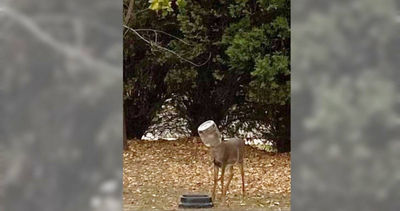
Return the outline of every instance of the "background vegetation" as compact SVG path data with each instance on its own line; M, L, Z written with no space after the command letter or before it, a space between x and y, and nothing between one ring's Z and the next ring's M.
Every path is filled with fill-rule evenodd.
M226 136L238 135L239 130L248 131L257 130L261 138L273 142L281 153L290 151L290 6L287 0L244 0L229 1L185 0L168 2L164 0L140 1L131 0L124 2L124 104L127 138L141 138L152 125L160 123L164 118L159 118L159 113L166 101L175 110L173 119L179 118L183 120L176 123L187 129L189 135L196 135L198 125L209 119L214 120ZM164 131L175 125L161 124Z

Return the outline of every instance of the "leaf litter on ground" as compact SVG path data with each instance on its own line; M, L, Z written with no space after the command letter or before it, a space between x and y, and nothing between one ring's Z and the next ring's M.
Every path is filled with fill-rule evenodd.
M159 140L155 141L129 140L129 149L123 152L123 190L124 210L178 210L180 195L188 193L201 193L211 195L212 181L212 162L207 148L198 139L185 138L174 141ZM245 198L241 200L241 180L238 166L234 166L234 175L227 194L227 205L221 206L220 201L221 189L219 184L217 191L217 199L214 203L214 209L239 210L274 210L279 209L290 210L291 181L290 172L291 174L290 153L270 153L245 145L245 182L246 194Z

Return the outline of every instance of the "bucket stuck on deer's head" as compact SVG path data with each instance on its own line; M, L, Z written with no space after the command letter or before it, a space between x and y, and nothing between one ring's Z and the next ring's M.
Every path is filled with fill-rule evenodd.
M210 120L208 120L200 125L198 128L198 132L201 139L204 144L208 147L212 147L217 145L221 143L222 139L222 136L217 126L214 121Z

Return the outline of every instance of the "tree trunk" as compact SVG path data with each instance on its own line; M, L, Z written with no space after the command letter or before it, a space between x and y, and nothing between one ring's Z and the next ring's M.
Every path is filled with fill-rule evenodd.
M286 138L283 138L277 141L277 150L279 153L290 152L291 150L291 146L290 139Z
M287 105L279 106L277 108L278 112L277 119L277 137L278 139L276 143L277 149L277 151L281 153L286 152L290 152L291 150L291 142L290 138L291 134L290 125L290 104L285 104Z
M127 13L126 14L124 21L124 22L127 26L129 23L130 18L132 15L133 9L135 2L134 0L130 0Z

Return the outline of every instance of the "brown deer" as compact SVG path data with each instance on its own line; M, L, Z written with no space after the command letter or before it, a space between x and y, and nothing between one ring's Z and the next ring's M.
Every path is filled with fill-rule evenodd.
M244 180L244 172L243 165L244 151L244 147L245 143L243 139L235 138L228 139L222 140L222 137L218 130L217 126L213 121L209 120L200 125L198 129L199 134L201 139L206 146L210 147L210 152L213 160L214 168L214 175L213 173L214 182L212 192L212 199L215 200L215 193L218 181L221 180L222 198L222 202L225 203L226 197L226 193L228 190L231 180L233 176L233 165L238 164L240 168L242 181L242 196L244 197L245 193ZM227 167L230 173L226 184L224 187L224 181L225 171ZM219 169L221 169L221 177L218 179Z

